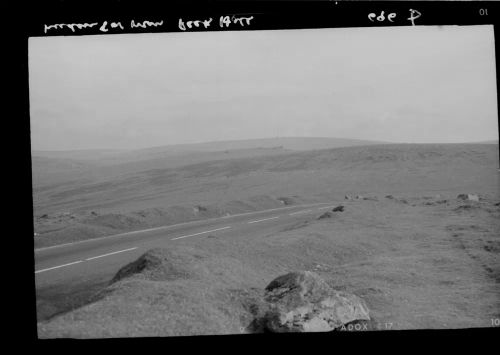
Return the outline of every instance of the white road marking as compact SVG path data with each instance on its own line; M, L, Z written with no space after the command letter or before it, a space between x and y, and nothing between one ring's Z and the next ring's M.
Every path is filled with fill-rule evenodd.
M146 229L127 232L118 234L95 238L92 238L80 241L69 243L65 243L36 249L33 251L37 252L50 249L66 246L106 239L115 237L119 237L141 233L151 231L172 228L179 226L192 224L197 223L207 222L234 217L263 213L271 211L290 209L301 207L307 207L327 204L331 202L326 202L320 203L298 205L271 209L265 210L255 211L214 218L191 221L170 225Z
M67 266L83 262L83 260L78 260L80 261L77 261L61 265L49 268L39 270L35 271L35 274L51 270Z
M100 258L111 255L128 251L137 249L139 247L134 247L132 248L131 248L114 252L109 253L93 257L85 259L87 261L95 259Z
M264 221L280 218L280 216L276 216L276 217L267 218L253 221L248 222L248 224L257 223Z
M310 209L308 210L304 210L296 212L289 214L290 216L299 214L309 212L313 210Z
M222 230L224 230L232 227L228 226L227 226L225 227L212 230L206 231L201 232L189 235L178 237L177 237L170 240L175 240L185 238L199 235L203 234L217 231Z
M79 260L77 261L57 266L44 269L35 271L35 274L55 269L80 263L84 261L84 260ZM89 258L85 259L86 262L87 261L107 256L128 251L137 249L139 247L133 247L135 248L131 248L114 252L109 253Z

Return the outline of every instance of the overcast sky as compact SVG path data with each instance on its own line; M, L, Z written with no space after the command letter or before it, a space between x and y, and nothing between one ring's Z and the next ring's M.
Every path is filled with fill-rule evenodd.
M29 39L29 65L32 150L57 150L107 148L141 148L171 144L272 137L299 136L354 138L398 142L466 142L498 139L493 26L458 27L414 27L186 33L145 34L33 38Z

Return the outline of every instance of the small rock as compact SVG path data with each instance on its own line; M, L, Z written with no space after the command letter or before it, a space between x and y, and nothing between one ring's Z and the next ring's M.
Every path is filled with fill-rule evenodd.
M208 211L206 210L208 209L204 206L198 205L193 208L193 209L195 213L202 212Z
M319 264L315 264L313 268L314 271L330 271L331 269L332 268L326 265Z
M313 272L307 271L301 271L283 275L275 279L266 287L265 300L270 306L264 316L264 323L267 330L274 332L319 332L330 331L357 320L370 320L368 308L362 299L352 294L332 289L320 276Z
M343 212L344 210L344 206L340 205L332 209L332 212Z
M476 194L459 194L457 197L457 199L465 200L474 201L478 202L479 200L479 196Z
M285 205L292 205L294 201L292 198L286 197L278 197L277 200L281 203Z
M390 199L394 199L394 196L392 195L386 195L385 198Z
M346 195L345 198L345 200L353 200L353 197L349 195Z

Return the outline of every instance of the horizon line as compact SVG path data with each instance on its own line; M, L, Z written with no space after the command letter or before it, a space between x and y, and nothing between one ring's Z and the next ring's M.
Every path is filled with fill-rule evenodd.
M489 139L469 141L443 142L410 142L392 141L374 140L355 138L328 137L324 136L286 136L284 137L272 137L250 138L240 139L218 140L205 141L189 143L178 143L143 147L127 148L87 148L65 149L31 149L31 152L71 152L94 151L137 151L157 148L183 146L208 144L215 143L224 143L263 140L295 139L331 139L357 141L370 143L375 145L380 144L492 144L499 143L499 139Z

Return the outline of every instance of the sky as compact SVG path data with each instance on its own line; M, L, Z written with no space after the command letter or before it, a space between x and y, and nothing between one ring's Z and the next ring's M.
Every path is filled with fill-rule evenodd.
M38 37L29 39L29 75L31 142L33 150L132 149L175 144L276 137L332 137L412 143L447 143L498 140L498 132L493 26L400 27L179 33L133 34L85 36Z

